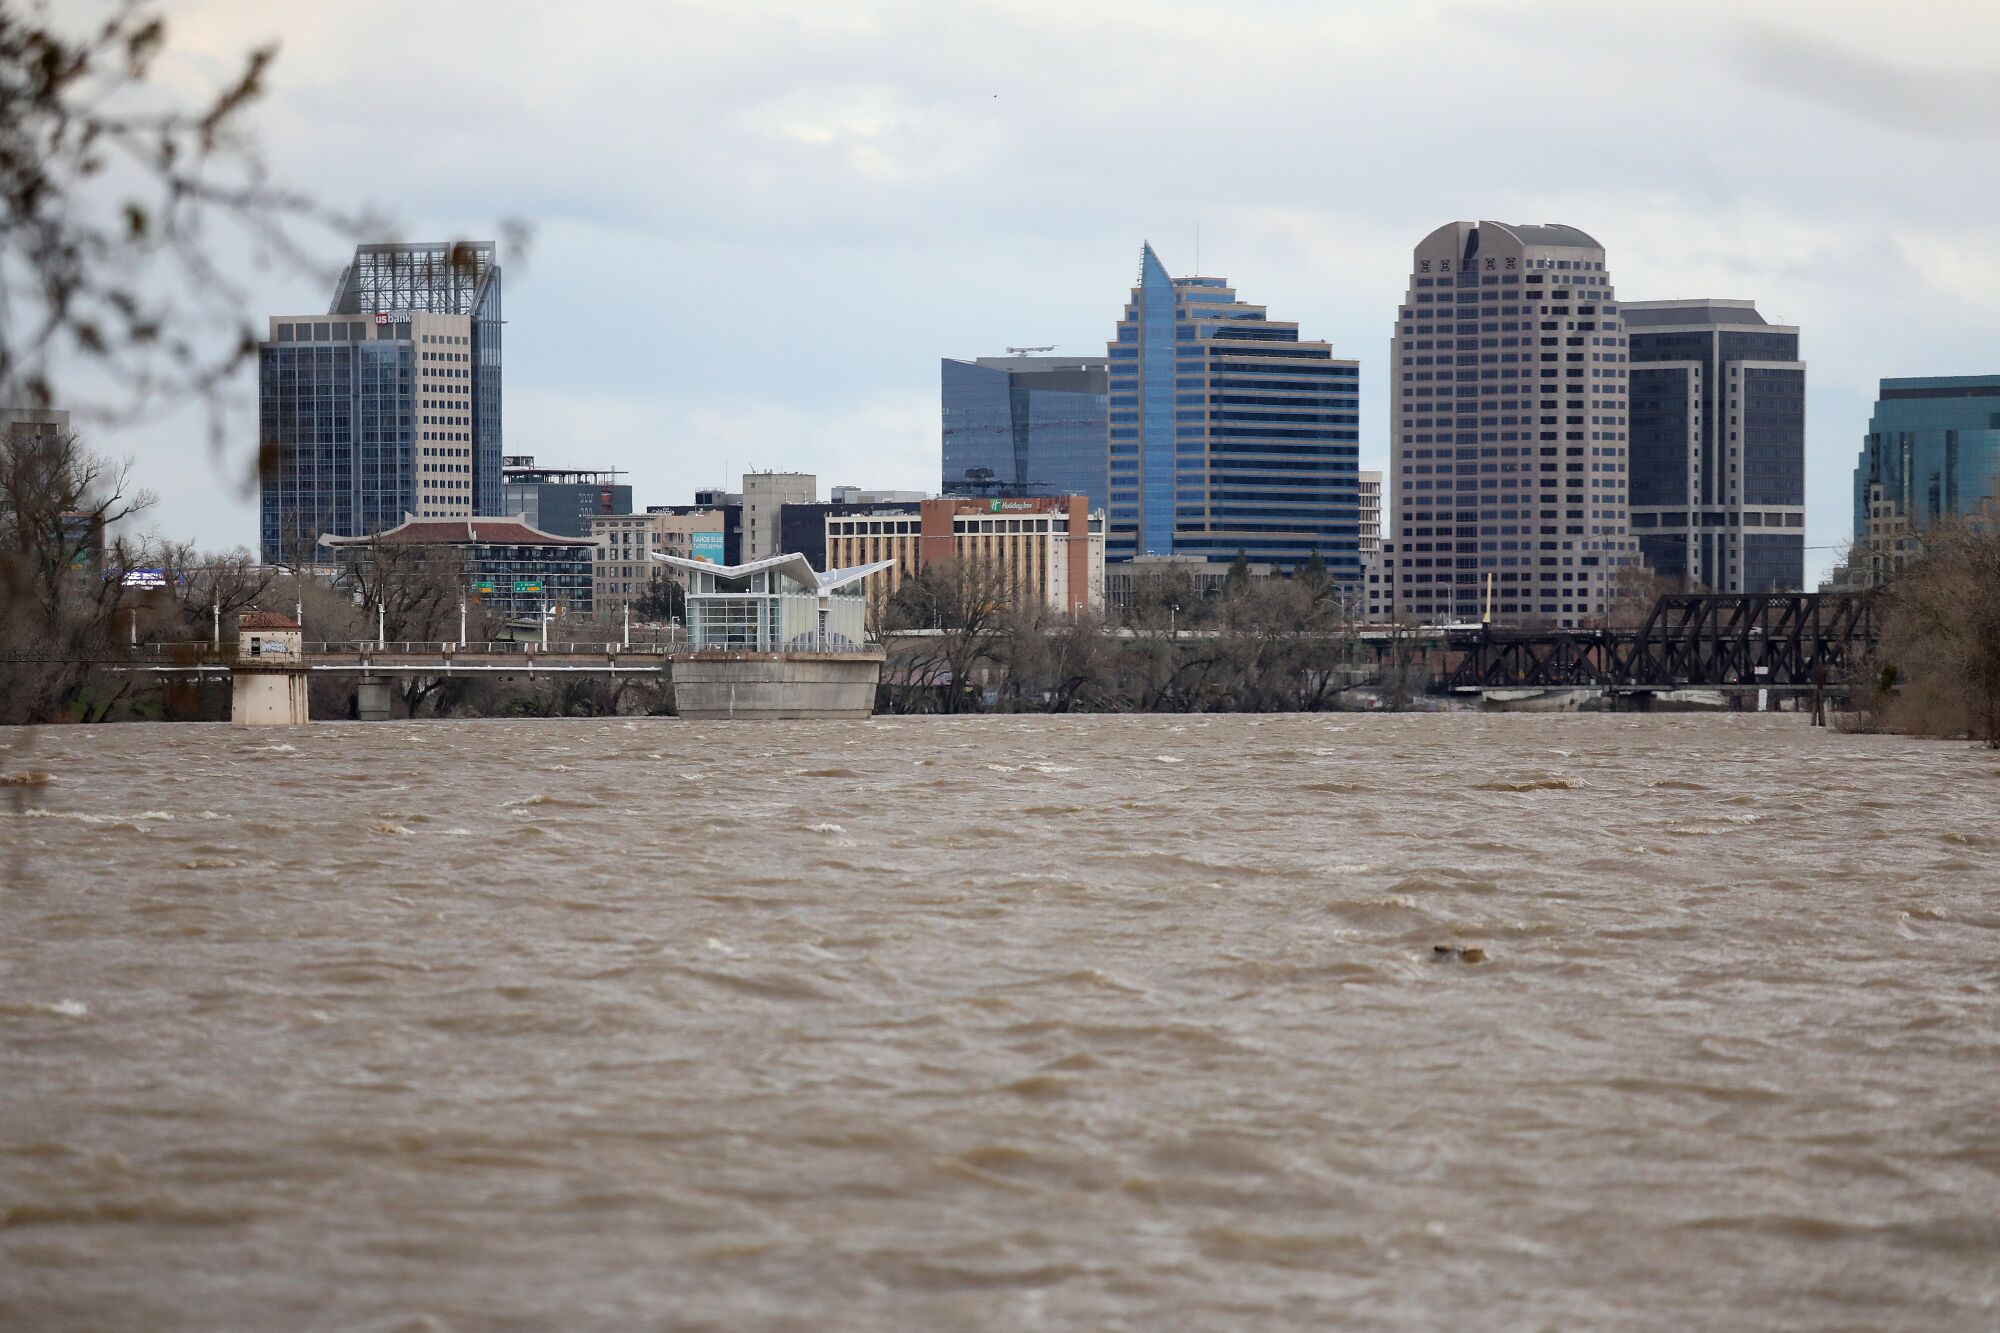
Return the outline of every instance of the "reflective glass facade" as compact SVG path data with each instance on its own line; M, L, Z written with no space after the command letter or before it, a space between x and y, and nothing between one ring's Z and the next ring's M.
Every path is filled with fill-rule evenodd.
M1357 584L1360 576L1358 494L1358 387L1356 362L1335 360L1326 342L1301 341L1295 323L1268 320L1264 307L1242 303L1223 278L1171 278L1149 244L1142 250L1140 275L1109 351L1107 559L1117 561L1141 555L1175 555L1230 562L1238 555L1288 571L1317 554L1339 580Z
M260 546L267 562L311 559L320 533L355 535L394 526L406 513L459 512L498 514L502 507L501 274L493 242L361 245L339 281L328 316L274 319L260 351ZM426 316L455 317L452 329Z
M1805 364L1798 359L1798 329L1767 324L1749 301L1689 300L1624 304L1630 359L1630 519L1643 556L1653 570L1720 593L1794 591L1803 585Z
M364 320L279 321L259 350L259 405L263 460L260 501L260 546L266 563L310 562L320 533L354 535L392 527L417 508L415 458L412 440L415 353L407 324L378 326Z
M941 361L943 494L988 498L1082 494L1095 510L1106 503L1105 458L1106 364L1104 358L1013 357Z
M2000 503L2000 375L1884 379L1854 475L1854 532L1857 542L1870 540L1870 519L1903 520L1917 533L1940 518L1992 512ZM1882 512L1871 516L1871 505Z

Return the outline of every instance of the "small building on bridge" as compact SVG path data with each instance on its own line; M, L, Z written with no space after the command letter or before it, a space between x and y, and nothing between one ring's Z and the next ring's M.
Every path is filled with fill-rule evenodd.
M302 626L290 617L275 612L251 611L239 616L238 655L231 674L232 725L242 727L272 725L302 725L309 721L308 692L308 667L302 656Z

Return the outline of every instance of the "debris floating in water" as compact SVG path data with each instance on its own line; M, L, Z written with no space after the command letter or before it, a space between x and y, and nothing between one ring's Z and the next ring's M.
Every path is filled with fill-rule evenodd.
M1433 961L1442 962L1450 962L1454 961L1475 964L1485 961L1487 956L1482 948L1439 944L1433 947Z

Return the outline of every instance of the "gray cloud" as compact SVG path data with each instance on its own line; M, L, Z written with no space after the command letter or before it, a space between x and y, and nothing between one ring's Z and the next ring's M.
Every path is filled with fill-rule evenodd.
M2000 69L1956 70L1907 66L1882 57L1864 54L1814 35L1759 27L1742 38L1739 55L1752 78L1763 85L1901 133L1948 140L1988 140L2000 138Z

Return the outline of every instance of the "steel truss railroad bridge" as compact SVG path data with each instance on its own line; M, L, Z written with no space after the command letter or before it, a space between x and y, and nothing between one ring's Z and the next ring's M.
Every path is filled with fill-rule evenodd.
M1685 688L1726 690L1842 690L1877 638L1871 601L1861 594L1795 593L1747 595L1665 595L1658 599L1643 626L1636 630L1516 630L1484 626L1446 630L1446 645L1454 662L1443 683L1448 690L1464 692L1511 688L1597 687L1613 693L1646 694Z

